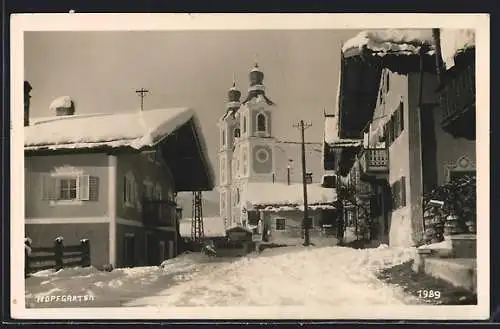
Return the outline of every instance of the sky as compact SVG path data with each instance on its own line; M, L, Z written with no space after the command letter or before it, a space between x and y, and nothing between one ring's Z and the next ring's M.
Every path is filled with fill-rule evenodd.
M306 142L322 142L324 124L323 111L334 112L339 74L341 44L359 32L354 30L331 30L174 31L115 31L25 32L25 77L33 87L31 94L31 117L53 116L48 107L53 99L62 96L71 96L74 100L77 114L134 111L140 109L140 99L135 91L143 87L150 91L144 99L144 109L192 106L197 112L208 147L209 156L217 174L217 154L219 139L217 121L224 112L228 89L232 86L233 75L237 86L242 92L242 100L246 96L249 83L248 75L257 60L265 75L266 95L278 105L273 108L273 132L278 139L290 141L300 141L300 132L292 125L302 119L312 122L312 127L306 130Z

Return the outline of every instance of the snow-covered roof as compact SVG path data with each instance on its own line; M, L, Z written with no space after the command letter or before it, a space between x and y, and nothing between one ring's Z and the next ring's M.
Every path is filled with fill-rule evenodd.
M254 207L265 206L291 206L300 207L303 203L303 185L295 183L289 185L282 183L252 182L247 185L246 197L247 201ZM307 184L308 202L309 205L325 205L336 200L336 190L329 188L323 188L319 183Z
M340 148L347 147L357 147L361 146L363 141L358 139L338 139L331 143L329 143L329 146L334 147Z
M434 45L432 29L382 29L380 30L371 30L363 31L354 37L350 39L343 45L342 50L344 56L355 56L360 54L365 47L375 54L380 56L384 56L388 54L405 55L414 55L419 53L421 46L425 45L432 46L428 53L434 52L433 45Z
M73 101L71 97L67 96L61 96L52 101L52 102L49 107L50 111L54 111L58 108L70 108L72 105Z
M226 231L225 224L223 219L219 217L204 217L203 220L204 237L222 237L226 236ZM192 219L188 218L180 220L179 227L181 237L185 237L187 238L191 237Z
M190 120L196 118L194 110L187 108L173 108L169 109L159 109L135 112L60 116L32 120L33 124L24 128L25 136L24 146L26 150L34 150L43 148L52 149L70 149L100 147L131 147L135 149L152 146Z
M440 35L441 51L444 63L447 69L451 68L454 64L454 57L461 52L465 50L470 48L475 47L475 29L440 29Z

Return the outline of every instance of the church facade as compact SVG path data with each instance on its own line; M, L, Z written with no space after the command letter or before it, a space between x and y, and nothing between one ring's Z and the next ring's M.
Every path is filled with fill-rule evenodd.
M284 180L277 181L276 174L280 169L283 156L279 151L279 141L273 134L273 111L277 105L266 96L264 82L264 74L257 65L249 72L250 84L246 98L241 102L241 94L233 81L233 87L228 90L228 100L225 113L221 116L218 123L220 138L218 158L219 172L220 216L224 219L226 228L239 226L255 230L260 220L264 235L300 238L303 215L303 184ZM335 190L330 188L324 188L319 184L309 182L308 186L310 222L313 230L321 231L325 216L335 217L333 203L336 199Z

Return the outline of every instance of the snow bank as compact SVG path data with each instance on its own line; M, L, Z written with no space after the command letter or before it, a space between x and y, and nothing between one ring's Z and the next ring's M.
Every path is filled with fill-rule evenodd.
M127 113L98 114L90 115L77 115L54 117L35 121L33 125L25 127L25 149L36 149L44 147L51 149L67 149L102 146L115 147L128 146L138 149L148 146L152 146L161 139L168 135L195 116L195 112L188 108L174 108L170 109L160 109Z
M399 305L407 302L412 298L405 294L401 288L390 286L377 279L376 274L379 270L406 262L415 257L415 249L395 249L384 246L380 248L359 250L339 247L310 248L296 247L277 248L266 250L258 257L245 257L231 263L224 264L203 275L199 275L188 281L164 291L157 295L139 299L126 304L130 306L149 306L160 307L183 306L257 306L328 305L343 306L356 305L356 307L382 305Z
M52 101L50 105L49 104L49 109L52 111L56 111L56 109L61 108L71 108L72 106L73 101L71 97L67 96L61 96L63 97L59 97Z
M454 64L454 57L460 52L472 47L475 47L475 29L440 29L441 54L442 53L443 60L447 69L451 68Z
M95 301L100 305L117 306L124 300L135 298L149 294L154 294L181 279L185 279L196 272L196 264L200 262L202 255L198 254L185 254L164 262L161 266L155 266L115 269L110 272L100 271L93 267L80 268L82 267L68 268L57 271L53 269L36 272L26 280L26 293L27 303L34 303L38 297L47 296L52 294L63 295L91 295L95 297Z
M252 182L247 185L246 197L252 206L273 205L280 205L287 206L294 205L299 206L303 204L303 185L294 183L289 185L281 183L274 183ZM336 193L334 189L328 188L324 188L319 184L315 183L307 185L308 197L308 202L311 206L330 203L336 200Z
M226 235L225 224L223 219L219 217L204 217L203 220L204 237L222 237ZM191 237L191 233L192 221L189 217L180 221L180 225L179 227L181 237Z
M419 53L421 46L426 45L430 46L434 44L432 32L432 29L385 29L381 30L375 30L363 31L354 37L350 39L343 45L342 50L345 56L354 56L359 55L365 46L374 53L380 56L384 56L388 54L405 55L413 55Z

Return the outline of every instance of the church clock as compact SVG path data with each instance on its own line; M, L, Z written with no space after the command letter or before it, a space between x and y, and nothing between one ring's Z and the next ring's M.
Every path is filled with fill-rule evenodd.
M264 145L255 145L252 150L253 168L255 173L260 174L268 174L272 172L272 151L271 147Z

